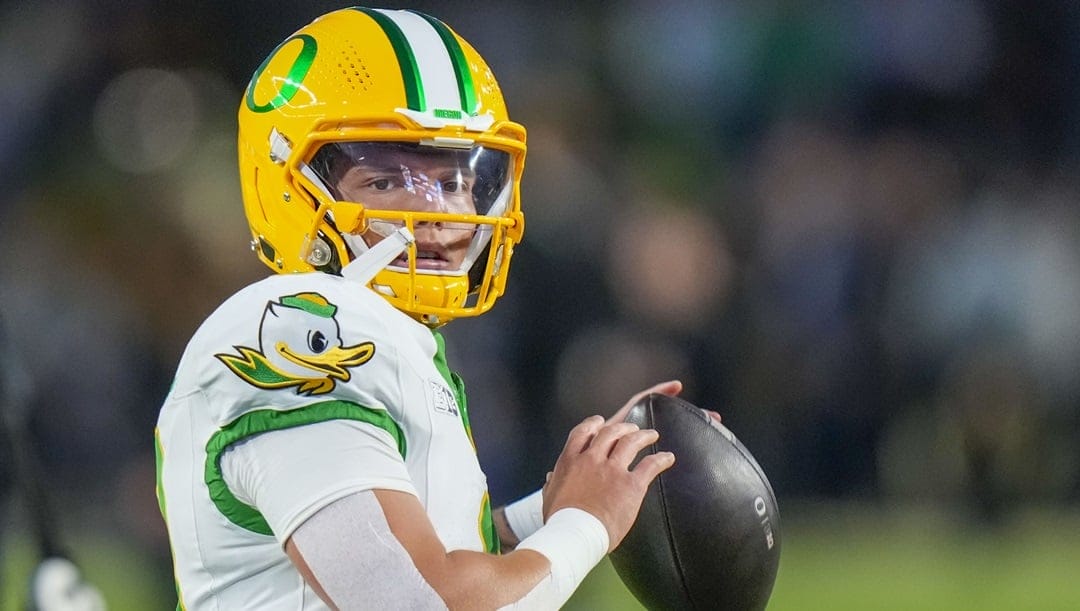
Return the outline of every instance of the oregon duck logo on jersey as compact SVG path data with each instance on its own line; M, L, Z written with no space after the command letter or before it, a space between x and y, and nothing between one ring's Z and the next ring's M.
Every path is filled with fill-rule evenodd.
M344 347L335 315L338 308L318 293L298 293L267 304L260 323L259 350L243 346L234 346L240 355L224 354L214 355L237 375L252 385L267 389L295 387L298 394L324 394L334 390L337 379L346 382L352 377L349 368L365 364L376 352L372 341Z

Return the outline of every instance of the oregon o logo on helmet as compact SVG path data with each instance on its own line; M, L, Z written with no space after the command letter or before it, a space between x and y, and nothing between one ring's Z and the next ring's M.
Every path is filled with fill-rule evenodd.
M289 102L299 90L300 85L306 77L315 57L317 50L316 40L312 36L305 34L299 34L282 42L263 62L255 72L247 89L246 104L251 111L258 113L263 113L271 111ZM254 98L255 85L270 62L280 50L294 40L301 40L303 45L297 57L289 69L285 77L285 84L267 104L257 105Z

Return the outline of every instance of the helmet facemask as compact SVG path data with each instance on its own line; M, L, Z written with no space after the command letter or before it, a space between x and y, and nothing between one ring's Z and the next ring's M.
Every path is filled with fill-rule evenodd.
M516 220L507 215L513 195L513 155L478 144L446 146L424 143L389 141L333 141L319 147L304 172L331 201L326 201L326 222L339 233L349 251L350 259L355 259L404 226L415 240L371 279L370 286L397 306L428 324L438 325L454 317L488 309L487 298L497 280L501 291L500 269L508 230Z

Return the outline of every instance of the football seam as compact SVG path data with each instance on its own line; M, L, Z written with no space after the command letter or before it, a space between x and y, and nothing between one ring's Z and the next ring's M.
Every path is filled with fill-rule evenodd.
M664 480L662 472L657 478L657 483L661 509L663 517L666 537L671 550L678 577L684 593L692 608L697 609L698 607L693 599L688 585L686 581L685 571L682 563L677 545L673 535L672 526L669 516L667 499L664 493ZM651 404L649 417L655 428L655 419ZM657 453L654 448L651 453Z
M754 457L747 452L740 442L733 442L732 445L739 454L750 464L761 481L765 486L766 491L769 495L773 506L778 512L778 503L771 485L763 469ZM684 409L704 418L708 422L709 418L697 407L686 403L685 401L679 400L678 405ZM731 434L735 439L739 439L732 430Z

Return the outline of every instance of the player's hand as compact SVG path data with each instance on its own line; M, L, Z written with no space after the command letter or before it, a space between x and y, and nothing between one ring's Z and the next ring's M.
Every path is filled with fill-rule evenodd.
M680 380L672 380L657 384L636 394L622 407L612 416L607 421L608 423L624 421L631 408L639 401L646 396L653 393L657 393L672 396L676 396L682 391L683 386ZM718 423L722 420L720 414L711 410L701 409L709 418Z
M628 467L641 450L658 440L658 433L651 429L642 430L633 423L605 421L601 416L592 416L573 428L543 491L545 522L555 511L567 507L574 507L586 511L601 521L607 529L609 537L609 551L618 546L635 521L648 486L657 475L673 465L676 458L669 451L646 455L631 471Z
M683 387L682 382L678 380L669 380L671 381L662 382L639 392L630 398L625 405L618 410L614 415L607 419L606 423L620 422L624 421L631 408L646 396L653 393L657 393L672 396L676 396L682 391Z

